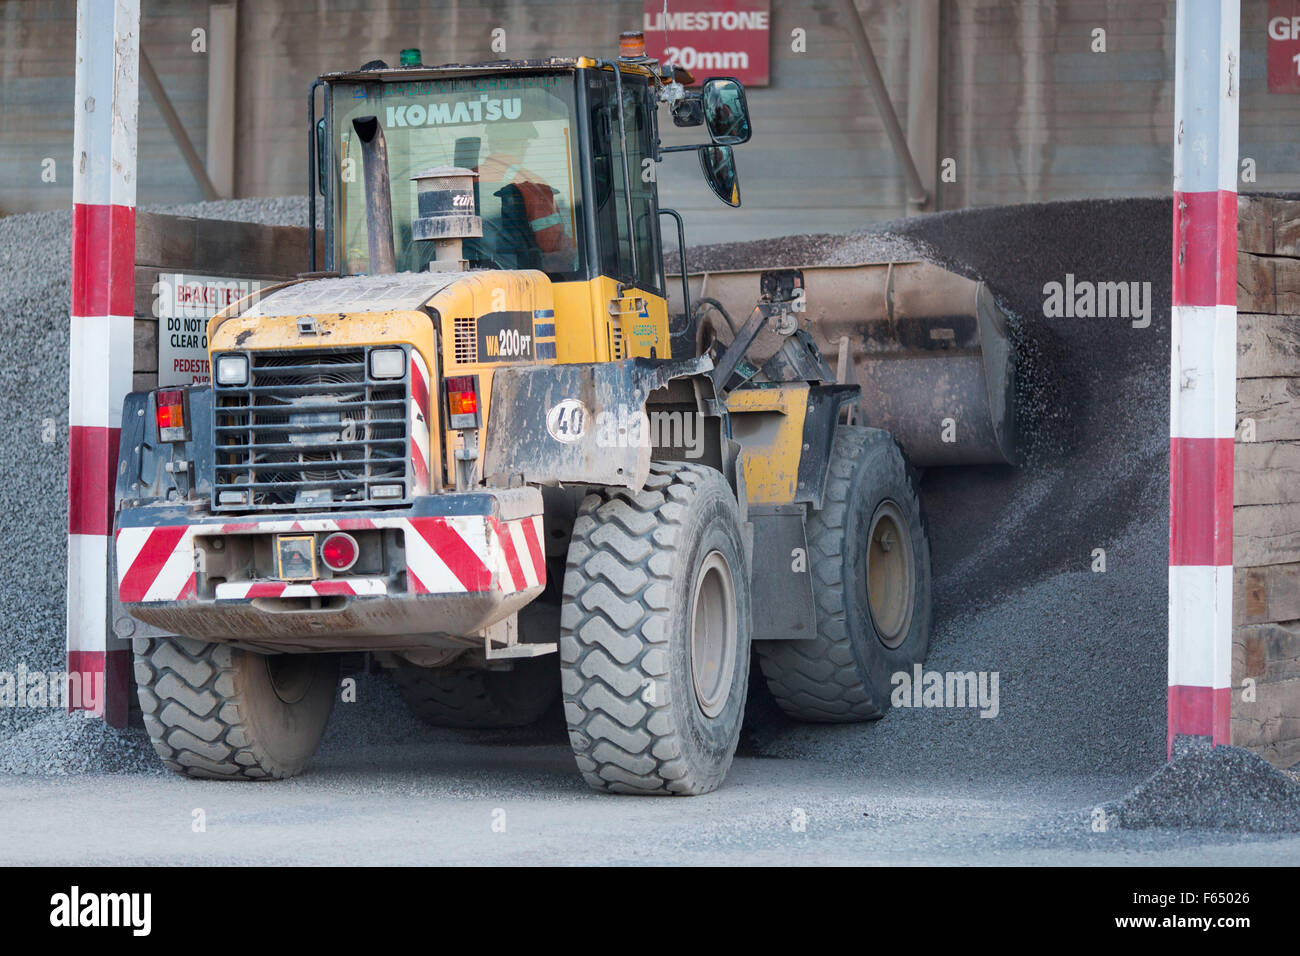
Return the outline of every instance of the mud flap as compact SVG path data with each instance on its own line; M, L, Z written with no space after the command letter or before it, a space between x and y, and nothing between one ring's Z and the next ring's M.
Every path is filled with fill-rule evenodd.
M675 379L703 375L713 368L708 356L686 360L633 359L617 362L499 368L493 375L492 404L486 428L484 475L492 482L542 484L571 483L642 488L648 478L651 450L645 404L650 394Z
M797 640L815 637L817 633L816 610L805 529L805 508L801 505L751 506L749 513L754 539L762 544L755 548L752 558L753 578L753 640Z

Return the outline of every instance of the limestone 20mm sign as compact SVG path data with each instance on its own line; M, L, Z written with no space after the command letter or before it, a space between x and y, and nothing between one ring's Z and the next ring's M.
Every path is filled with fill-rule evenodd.
M678 66L693 73L697 83L711 76L734 76L747 87L766 86L770 81L770 32L771 20L769 0L695 0L682 8L665 11L662 0L645 0L643 25L647 54L668 66Z

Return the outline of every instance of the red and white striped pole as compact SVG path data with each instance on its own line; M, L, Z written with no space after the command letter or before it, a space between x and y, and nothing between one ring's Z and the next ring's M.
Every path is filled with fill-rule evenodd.
M72 281L70 329L67 662L69 673L81 676L70 684L69 709L86 711L119 726L125 725L130 659L126 643L113 636L109 623L109 555L116 465L123 399L132 388L137 115L138 99L139 0L77 0Z
M1174 186L1171 339L1170 556L1169 565L1168 752L1176 737L1187 736L1219 744L1229 744L1231 691L1233 446L1236 410L1236 334L1237 176L1240 0L1178 0L1176 17Z

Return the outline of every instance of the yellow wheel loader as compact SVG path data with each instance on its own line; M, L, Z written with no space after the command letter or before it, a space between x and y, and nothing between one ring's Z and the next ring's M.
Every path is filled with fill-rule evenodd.
M740 205L733 149L750 139L750 116L742 86L732 78L694 79L649 60L637 35L625 35L618 60L563 58L426 68L410 50L396 69L379 62L317 79L310 98L311 192L324 194L323 267L224 310L208 324L212 385L133 393L126 402L118 477L115 552L120 600L138 622L134 668L144 722L163 762L188 777L275 779L300 773L316 749L338 691L338 673L361 653L392 672L415 712L435 723L472 727L527 724L561 699L579 772L597 790L696 795L720 786L737 746L754 650L778 703L792 716L825 722L877 718L888 708L892 674L924 659L931 623L929 549L913 471L868 394L875 362L924 370L937 357L947 392L961 392L956 369L1004 332L995 309L941 308L927 316L895 311L893 264L823 277L814 269L761 270L716 278L717 294L752 295L739 323L716 295L694 307L681 216L657 205L656 166L668 152L697 150L706 182L725 204ZM971 441L971 458L1004 455L1007 376L977 376L974 390L953 400L995 438ZM709 135L699 146L662 146L659 114ZM920 434L939 425L928 395L914 416L895 402L891 415ZM670 293L660 231L664 216L675 226L680 265ZM887 268L889 300L835 326L867 303ZM862 287L817 299L836 282Z

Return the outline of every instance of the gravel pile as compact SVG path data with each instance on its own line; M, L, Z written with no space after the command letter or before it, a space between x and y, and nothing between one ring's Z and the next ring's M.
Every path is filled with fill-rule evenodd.
M0 672L63 671L65 664L68 328L71 250L71 212L61 211L0 217L0 319L5 325L0 340L0 402L9 410L0 496L0 538L24 560L5 562L0 573ZM155 770L158 763L141 731L116 732L99 722L40 708L0 707L0 772L66 773L81 770ZM306 224L305 198L282 198L193 204L158 208L150 211L292 225Z
M1185 749L1149 779L1120 800L1103 808L1116 817L1122 829L1171 828L1221 829L1260 832L1300 832L1300 786L1294 778L1278 770L1261 757L1243 748L1228 746L1214 747L1201 746Z
M0 569L0 671L17 674L22 663L28 671L61 671L65 668L64 639L66 562L68 323L70 297L71 213L62 211L0 218L0 319L5 325L0 340L0 401L8 411L3 478L0 482L0 534L20 561L5 561ZM52 771L75 753L55 745L36 731L23 744L16 740L24 729L66 720L59 713L43 708L0 707L1 769L27 769L47 765ZM69 724L67 733L85 733L89 728Z
M195 202L147 207L147 211L163 214L277 225L307 226L307 205L305 197L273 197ZM323 224L323 200L317 199L317 224Z
M59 776L88 773L140 773L167 774L145 733L137 728L115 729L81 714L67 714L60 711L39 712L16 732L0 739L0 774L41 774Z
M689 248L687 255L688 271L693 272L757 268L793 268L812 265L840 265L921 259L935 260L937 255L927 242L900 233L907 220L882 225L879 230L846 234L807 234L753 241L716 244ZM665 260L670 264L676 261L676 250L665 251Z
M896 708L877 724L805 727L785 719L759 691L751 711L746 750L752 754L829 760L873 774L964 776L1150 772L1162 763L1165 727L1167 560L1167 472L1170 206L1165 200L1062 202L946 213L884 224L881 229L934 261L987 282L1017 329L1021 384L1016 400L1025 460L1020 467L990 466L929 469L921 488L932 542L935 620L927 671L998 672L999 716L982 719L975 709ZM1044 283L1064 280L1068 272L1080 280L1151 282L1151 326L1136 330L1127 318L1050 319L1043 316ZM729 262L793 259L824 247L828 237L793 237L725 247ZM871 236L849 236L845 243L870 259ZM1105 572L1093 572L1095 548L1105 551Z

